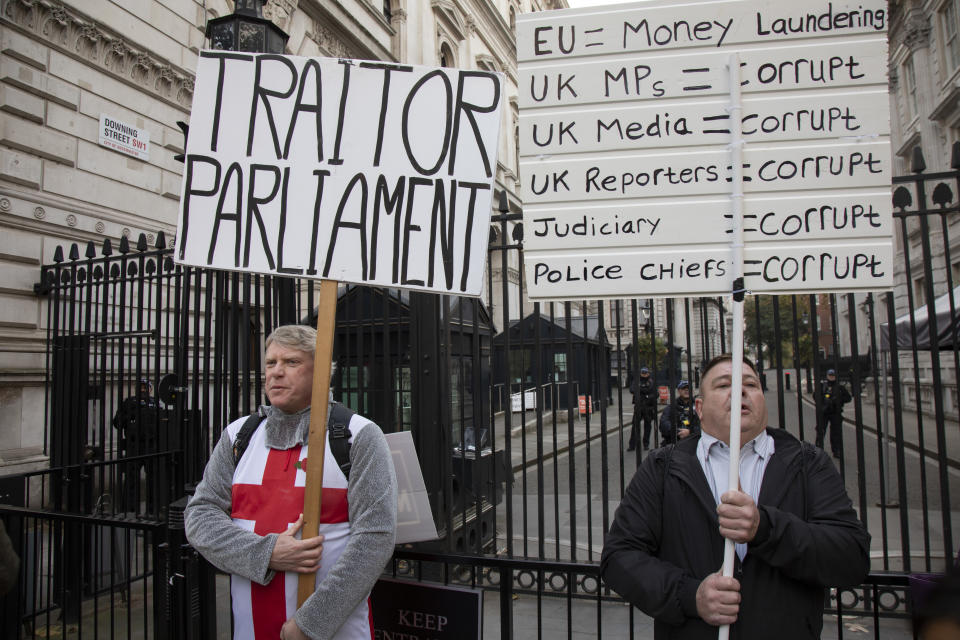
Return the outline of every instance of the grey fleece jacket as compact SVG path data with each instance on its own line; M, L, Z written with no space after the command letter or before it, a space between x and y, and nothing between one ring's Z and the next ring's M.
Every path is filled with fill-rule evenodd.
M353 437L350 452L351 468L347 492L350 526L350 538L342 554L318 588L295 614L295 622L305 634L316 640L327 640L333 637L346 619L367 596L393 554L396 527L397 483L391 456L383 432L374 424L368 424ZM225 429L206 466L203 477L185 511L186 538L207 560L225 572L242 576L260 584L266 584L275 576L268 566L278 534L259 535L236 526L230 517L232 484L234 465L231 439ZM273 407L263 406L258 411L267 418L259 428L266 429L266 443L271 448L281 450L308 443L310 408L294 414L286 414Z

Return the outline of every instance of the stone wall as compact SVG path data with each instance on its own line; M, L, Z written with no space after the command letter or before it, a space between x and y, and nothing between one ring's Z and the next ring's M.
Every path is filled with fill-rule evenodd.
M105 0L65 3L42 0L3 0L0 39L0 317L0 464L11 472L42 464L46 312L45 301L34 293L41 263L50 262L57 245L97 243L146 233L150 242L160 229L172 236L177 218L181 166L173 156L182 151L183 137L175 122L188 119L193 89L193 71L206 20L201 3L190 0L175 2L109 2ZM99 145L99 123L101 114L150 133L149 159L141 160Z

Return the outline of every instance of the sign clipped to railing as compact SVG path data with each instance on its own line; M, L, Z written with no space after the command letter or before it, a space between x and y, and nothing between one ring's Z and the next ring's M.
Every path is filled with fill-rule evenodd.
M471 295L480 295L492 203L503 92L501 75L489 72L407 66L388 63L214 51L200 53L185 161L176 254L178 262L202 267L311 277L347 282Z
M886 28L887 16L885 0L815 0L801 3L776 0L718 0L699 2L656 0L641 3L529 14L518 18L518 56L520 63L520 147L524 194L525 267L530 299L730 294L732 283L732 187L729 59L738 54L742 100L744 273L746 289L756 293L875 290L892 287L893 255Z

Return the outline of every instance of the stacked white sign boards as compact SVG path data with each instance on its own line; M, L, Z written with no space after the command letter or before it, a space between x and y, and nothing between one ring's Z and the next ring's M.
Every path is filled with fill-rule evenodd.
M257 273L299 276L362 284L475 296L481 295L504 95L501 75L482 71L419 67L378 62L202 50L199 59L186 153L175 258L180 264Z
M536 300L644 296L729 295L732 286L731 249L734 182L731 161L731 53L740 57L744 263L745 289L755 293L878 290L892 287L891 184L885 0L827 1L739 0L655 1L529 14L518 18L521 172L524 188L525 266L529 296Z

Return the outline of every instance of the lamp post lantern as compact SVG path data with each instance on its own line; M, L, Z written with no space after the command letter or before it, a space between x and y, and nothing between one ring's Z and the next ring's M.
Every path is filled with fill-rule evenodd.
M263 10L266 0L236 0L233 13L207 22L206 35L210 40L210 45L213 49L259 53L269 53L280 54L284 53L288 35L271 21L263 16Z
M234 13L207 21L206 32L212 49L258 53L284 54L289 35L262 15L266 0L235 0ZM291 278L283 277L276 279L279 325L298 323L295 285Z
M642 320L641 323L647 333L649 333L650 329L651 304L650 300L646 300L641 302L640 312Z

